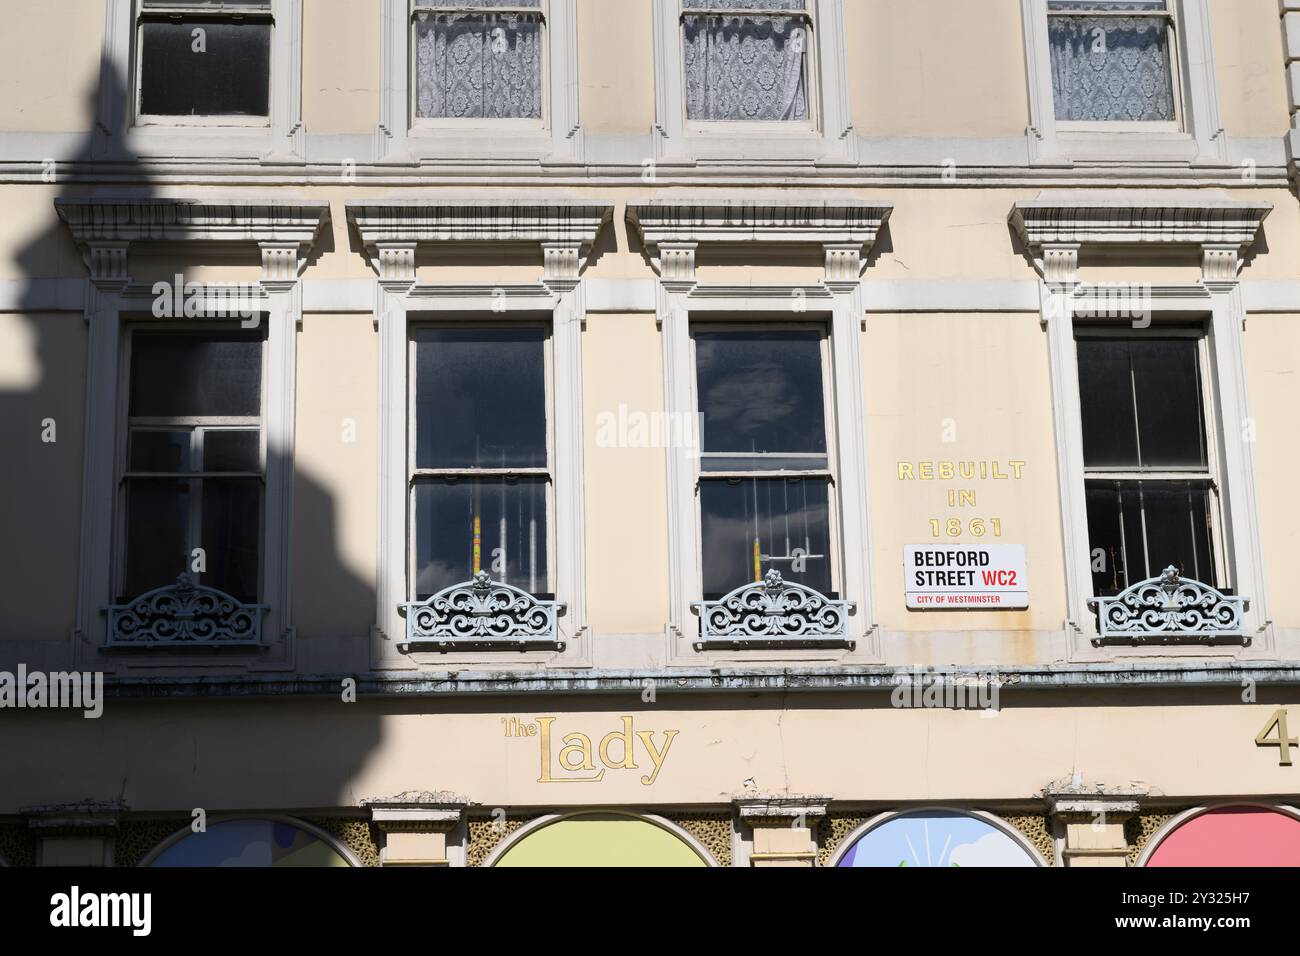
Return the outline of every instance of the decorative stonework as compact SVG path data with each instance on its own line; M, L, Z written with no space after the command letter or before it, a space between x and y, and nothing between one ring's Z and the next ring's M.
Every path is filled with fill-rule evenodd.
M262 201L254 202L157 198L138 200L120 200L101 198L60 197L55 200L56 211L79 245L103 241L126 242L252 242L267 241L290 242L310 246L319 232L330 206L323 200Z
M122 287L129 281L128 264L128 255L129 243L118 241L96 241L86 242L83 248L83 259L87 266L92 282L97 286L103 288Z
M817 866L830 866L830 861L847 836L855 830L864 825L875 814L847 813L830 813L819 821L816 830L816 840L818 847Z
M1078 262L1079 244L1058 244L1044 245L1042 252L1043 277L1046 282L1060 285L1075 284L1078 280Z
M292 283L297 281L302 248L298 242L264 242L258 243L261 252L262 272L261 280L263 284L276 285Z
M467 826L468 833L467 850L467 865L471 867L481 867L496 848L513 833L540 815L536 814L524 816L507 816L503 819L491 818L469 819Z
M692 610L700 616L700 644L752 645L779 646L790 642L832 644L853 647L849 634L848 617L855 610L852 602L833 600L797 582L786 582L778 570L770 569L761 582L743 585L717 600L692 602Z
M1039 814L1016 815L1012 814L998 814L1000 819L1019 833L1036 849L1048 866L1056 866L1055 845L1049 820L1046 816Z
M382 278L396 278L394 263L384 261L384 251L409 248L411 257L410 279L414 279L413 257L419 244L474 243L537 243L541 246L547 278L555 280L577 279L601 226L612 217L612 202L529 199L465 200L349 201L346 205L348 219L356 230ZM404 259L402 265L403 277L406 273Z
M225 592L196 583L192 575L187 572L179 575L175 584L153 589L125 605L109 605L107 647L195 646L255 646L261 643L262 617L267 605L244 604Z
M422 602L407 602L400 605L406 617L406 636L403 649L435 644L438 648L472 645L558 645L558 614L565 606L563 602L538 599L526 591L505 583L493 582L487 572L479 571L472 580L443 589Z
M1125 835L1129 850L1127 856L1127 865L1131 867L1137 865L1139 858L1149 844L1153 836L1173 818L1185 809L1143 813L1129 818L1125 823Z
M720 867L728 867L732 865L732 818L729 813L715 813L679 814L665 816L665 819L679 827L701 844L709 853Z
M1253 243L1263 222L1273 208L1269 203L1241 202L1175 193L1134 193L1109 192L1104 194L1074 193L1042 193L1038 199L1015 202L1010 215L1010 223L1027 247L1036 249L1048 244L1113 245L1170 244L1231 246L1240 249Z
M413 242L380 242L375 244L375 261L379 277L382 282L409 283L416 279L415 259L417 244Z
M694 247L700 243L733 244L758 242L788 244L813 243L833 248L835 273L831 274L831 252L828 248L828 281L837 279L852 269L854 254L858 264L869 252L892 211L892 204L884 202L818 199L791 202L786 198L732 200L698 200L657 199L627 204L626 215L628 226L639 234L655 268L663 280L680 280L678 264L671 260L678 251L689 246L693 259Z
M846 244L828 243L823 246L825 257L825 281L829 283L837 282L856 283L861 274L863 260L861 244L854 243Z
M1113 596L1089 599L1088 606L1098 614L1098 636L1092 640L1095 646L1110 643L1142 644L1193 641L1207 643L1219 638L1237 638L1244 644L1251 643L1244 626L1244 614L1250 603L1247 598L1227 595L1208 585L1181 576L1175 567L1169 565L1160 576L1139 582Z
M371 823L363 818L335 817L302 817L303 821L327 833L356 857L363 867L378 867L380 863L379 849L374 836Z

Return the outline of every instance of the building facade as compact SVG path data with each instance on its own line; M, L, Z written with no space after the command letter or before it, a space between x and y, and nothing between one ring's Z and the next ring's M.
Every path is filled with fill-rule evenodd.
M1291 493L1300 442L1300 226L1295 143L1300 3L1254 0L67 0L15 6L0 41L0 396L5 438L0 634L0 859L11 865L911 865L1106 866L1300 863L1300 588L1300 512Z

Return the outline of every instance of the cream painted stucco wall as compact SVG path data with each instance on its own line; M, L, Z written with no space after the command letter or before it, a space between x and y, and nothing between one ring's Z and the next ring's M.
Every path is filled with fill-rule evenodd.
M373 133L379 120L379 95L381 32L381 0L311 0L306 5L303 26L302 104L304 128L310 133Z
M56 216L53 202L63 192L55 185L12 184L0 186L0 207L4 216L4 227L0 231L0 279L26 279L64 276L82 278L85 274L85 268L69 232Z
M1059 627L1065 616L1064 573L1046 340L1036 313L980 315L872 314L862 340L878 618L884 628L914 631L958 631L1047 629ZM934 542L1024 544L1031 601L1026 611L923 611L906 609L902 569L904 545ZM948 480L922 479L918 461L999 461L1005 479ZM950 663L956 650L940 641L928 650L914 645L909 651L913 663ZM1004 647L993 651L1001 660L1032 660L1034 649L1009 632ZM976 506L951 506L947 494L956 488L976 491ZM950 518L964 521L961 536L950 537L945 527ZM969 519L983 518L987 532L981 537L970 533ZM912 463L916 478L900 478L899 462ZM996 538L990 526L993 518L1000 519L1002 535ZM1024 462L1021 479L1015 479L1013 461ZM934 538L930 520L940 521L940 537Z
M1277 707L1300 705L1296 692L1269 693L1257 704L1130 690L1122 703L1095 696L1069 695L1077 706L1060 706L1062 695L1002 694L1000 711L891 708L888 694L788 695L778 706L740 694L724 699L674 696L661 687L656 705L646 707L638 698L522 699L507 713L525 722L551 716L549 753L540 736L508 736L500 703L452 698L392 702L363 697L355 703L326 700L108 702L102 718L85 722L78 711L15 711L0 726L0 747L15 785L0 793L0 813L68 800L71 793L119 799L136 812L202 806L230 811L247 808L356 806L364 798L420 789L464 793L481 806L619 806L724 803L745 792L826 793L838 801L1037 801L1043 787L1079 772L1085 785L1143 784L1164 798L1294 793L1294 768L1278 766L1277 751L1256 746L1254 739ZM632 716L634 734L647 733L659 756L658 774L643 738L634 737L634 768L602 770L597 748L605 735L624 731L622 715ZM590 741L593 771L558 772L558 752L580 732Z
M1028 100L1020 0L845 0L849 92L855 129L862 136L952 136L997 137L1023 135L1028 122ZM934 165L942 165L945 156L934 156Z
M664 410L659 332L653 315L589 314L583 338L583 419L589 620L595 634L661 633L668 618L668 582L666 464L662 426L656 431L651 416Z
M579 110L580 122L587 133L648 133L655 121L655 74L651 0L577 0Z
M1300 589L1295 582L1295 557L1300 546L1300 509L1297 505L1296 475L1300 473L1300 420L1294 412L1300 399L1300 315L1251 315L1246 323L1245 355L1251 412L1255 428L1254 458L1259 496L1260 521L1270 616L1282 626L1300 627Z
M1289 119L1283 38L1278 3L1274 0L1209 0L1211 26L1223 128L1234 137L1273 137L1285 135L1289 127Z
M0 130L80 133L90 129L94 121L98 91L103 14L103 0L59 0L55 2L7 3L4 10L4 26L0 36Z
M959 278L968 279L1037 279L1031 264L1021 253L1006 220L1016 200L1036 198L1040 190L979 189L901 189L888 191L861 192L859 199L888 199L895 207L872 255L872 265L866 270L865 279Z
M29 641L67 641L73 627L77 589L84 428L86 327L81 314L48 313L24 315L0 313L0 420L4 431L5 464L0 469L0 524L4 541L0 558L0 639Z
M299 334L294 461L293 620L302 639L364 638L375 618L375 589L378 499L378 337L371 315L343 314L307 314Z

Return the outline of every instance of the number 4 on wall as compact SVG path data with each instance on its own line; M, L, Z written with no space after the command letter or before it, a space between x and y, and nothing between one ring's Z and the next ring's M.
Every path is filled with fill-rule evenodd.
M1290 748L1300 745L1296 738L1288 738L1287 713L1285 709L1279 709L1272 714L1269 721L1255 738L1256 746L1275 746L1279 748L1279 766L1292 766ZM1268 735L1277 728L1277 738L1270 739Z

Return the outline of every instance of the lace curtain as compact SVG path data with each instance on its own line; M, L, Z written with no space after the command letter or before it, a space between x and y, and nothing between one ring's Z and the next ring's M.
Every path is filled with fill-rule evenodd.
M1049 15L1049 37L1056 120L1065 121L1170 121L1175 118L1167 18L1147 16L1099 17ZM1091 10L1141 13L1165 9L1160 0L1132 0L1106 3L1093 0L1085 5L1053 0L1048 11L1067 12L1085 6Z
M747 15L737 16L689 14L684 17L684 64L688 119L699 120L807 120L808 114L805 73L809 31L802 17ZM709 8L802 8L802 4L786 0L769 0L767 4L746 0L712 0Z
M419 11L415 16L416 96L416 116L423 118L541 118L541 20L538 14L496 13L486 9L482 12ZM454 6L487 8L506 5L516 7L537 6L539 0L505 3L492 0L460 0Z

